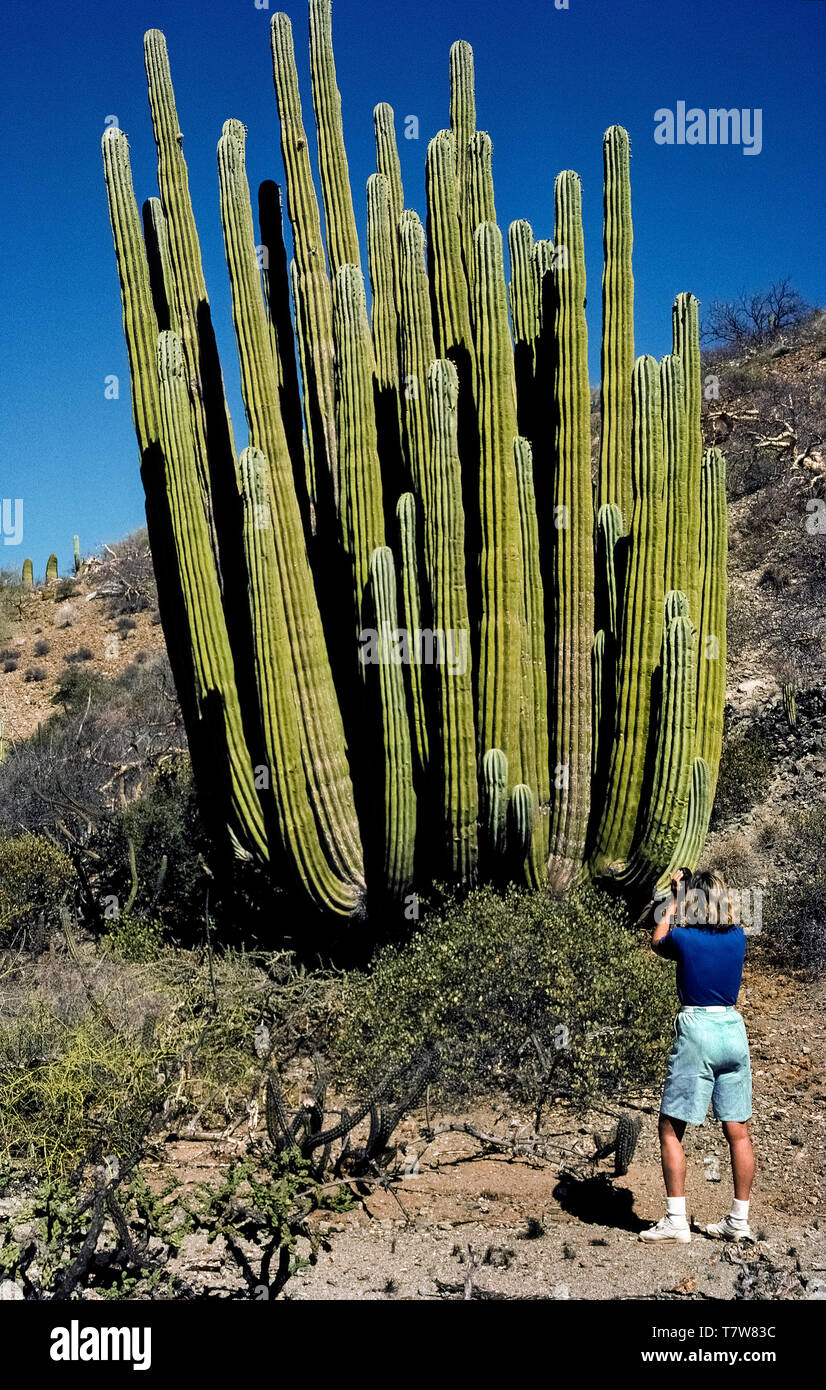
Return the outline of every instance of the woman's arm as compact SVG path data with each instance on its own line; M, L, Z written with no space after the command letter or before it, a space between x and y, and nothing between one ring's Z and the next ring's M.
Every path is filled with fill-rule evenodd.
M677 869L672 876L670 885L671 889L671 898L666 903L661 917L655 927L651 940L652 948L664 938L674 924L676 915L678 889L683 877L682 870Z

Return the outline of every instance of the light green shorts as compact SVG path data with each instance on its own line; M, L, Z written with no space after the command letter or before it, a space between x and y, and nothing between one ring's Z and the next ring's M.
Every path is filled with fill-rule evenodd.
M714 1117L719 1120L744 1122L752 1116L751 1069L748 1042L743 1018L733 1007L717 1012L683 1007L674 1022L675 1042L669 1057L667 1075L660 1109L662 1114L697 1125L703 1124L711 1099Z

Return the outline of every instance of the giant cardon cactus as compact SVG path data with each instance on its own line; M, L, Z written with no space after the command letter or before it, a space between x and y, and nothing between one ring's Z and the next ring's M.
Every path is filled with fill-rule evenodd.
M218 142L218 187L248 440L237 447L224 395L165 41L157 30L146 34L145 55L160 190L137 211L126 134L107 129L103 154L159 603L204 813L216 841L332 920L404 903L434 879L461 887L508 877L559 891L591 874L650 889L676 863L693 866L702 851L720 758L725 680L726 502L723 456L702 450L697 300L681 293L673 308L673 350L662 361L634 356L630 138L616 125L604 135L601 434L595 483L592 479L584 243L579 176L567 170L555 179L552 237L538 239L526 221L497 226L491 137L476 128L473 52L465 41L450 49L449 125L430 139L426 164L427 227L405 204L392 108L380 101L373 114L377 166L363 197L351 188L333 51L330 0L310 0L310 69L321 197L316 192L289 17L272 18L272 62L293 262L286 259L281 190L269 179L258 189L256 226L245 166L245 125L228 119ZM366 206L364 270L357 211Z

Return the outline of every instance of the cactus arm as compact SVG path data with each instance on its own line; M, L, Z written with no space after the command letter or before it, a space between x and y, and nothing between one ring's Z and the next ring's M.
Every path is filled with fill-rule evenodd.
M124 332L130 369L133 418L141 455L159 438L159 411L157 361L158 322L151 289L149 270L133 188L128 141L124 132L109 128L102 137L103 166L121 291Z
M407 467L413 490L426 508L429 504L428 488L429 438L424 385L429 367L437 356L431 320L429 285L426 267L424 230L416 212L405 210L399 224L400 264L402 295L400 321L400 350L405 450Z
M384 847L383 886L389 898L399 900L408 891L413 878L416 822L416 800L413 778L413 763L403 674L390 649L397 626L396 578L392 553L388 547L376 548L370 560L370 584L377 629L380 635L380 659L378 665L384 749Z
M376 412L382 472L392 491L397 491L403 480L403 447L402 408L399 377L399 297L396 286L398 274L397 224L393 224L389 182L384 174L373 174L367 181L367 224L368 260L371 288L371 327L376 365Z
M707 833L712 806L710 791L708 766L702 757L694 757L691 769L691 778L686 815L675 847L668 866L657 882L655 892L660 893L667 890L673 870L678 867L695 868L702 852Z
M304 364L303 388L310 475L314 479L315 493L310 499L317 512L325 506L329 491L333 507L338 510L338 473L335 410L336 399L332 293L325 263L319 206L314 184L300 98L291 24L287 14L274 14L271 25L271 45L274 82L279 119L288 208L296 270L293 283L300 351Z
M396 515L399 536L400 582L402 601L402 614L410 648L410 659L408 666L414 743L417 766L422 773L428 766L429 754L428 722L422 666L422 640L423 622L419 580L416 503L413 493L403 493L397 504Z
M460 39L452 45L450 51L450 127L453 134L457 182L460 200L459 213L461 228L463 252L466 269L469 277L473 264L473 238L475 229L472 225L466 202L469 184L467 171L470 141L476 130L476 114L473 52L469 43Z
M685 412L685 462L682 470L685 492L681 518L687 559L687 571L682 575L673 572L668 582L674 587L684 589L688 598L690 611L697 619L700 614L699 568L700 558L701 503L700 496L703 449L701 418L702 395L699 334L698 301L692 294L682 293L676 297L672 310L672 354L679 357L682 365Z
M624 863L631 849L640 803L649 734L652 679L661 654L663 619L664 520L662 423L658 363L651 357L640 357L635 364L633 381L632 470L634 501L629 534L629 552L624 586L622 631L618 664L615 727L604 803L596 834L593 867L596 874L604 874L613 862Z
M507 849L508 775L508 761L502 750L494 748L487 750L482 760L481 779L482 785L481 816L488 858L493 866L504 857Z
M258 208L261 243L264 252L263 279L271 340L274 337L274 354L279 378L279 403L294 473L304 492L307 506L315 491L313 479L305 474L306 463L302 425L302 410L296 356L296 342L290 307L291 283L283 231L283 218L281 190L273 180L265 180L258 187Z
M622 878L623 883L642 882L652 885L670 864L686 817L694 749L696 696L695 679L694 629L689 616L675 616L668 622L663 636L662 691L658 720L656 754L652 785L638 839Z
M699 645L697 689L697 753L708 765L710 798L712 802L716 788L722 745L726 679L726 627L728 535L725 460L719 449L710 449L704 454L701 477L701 526L700 605L698 621L698 637Z
M171 524L175 542L177 566L191 640L197 714L204 731L202 751L211 744L209 754L217 781L225 783L225 797L217 803L227 808L229 835L239 851L267 861L269 854L262 809L254 787L250 754L246 742L217 575L209 543L206 520L198 493L194 464L194 448L184 354L181 340L169 331L159 334L158 351L161 432ZM203 785L208 776L202 764L200 770Z
M180 325L174 300L173 273L170 257L168 228L161 201L158 197L151 197L144 202L143 211L144 240L149 271L151 289L159 330L168 329L179 333Z
M555 712L551 735L551 766L555 771L556 792L551 811L549 872L552 884L565 888L580 871L584 858L590 799L591 755L592 655L595 581L593 543L594 523L590 465L590 394L587 364L587 328L585 320L585 266L581 216L580 178L567 170L557 177L555 187L555 235L556 343L555 396L557 469L554 481L554 531L551 562L554 612L554 644L551 679L551 707Z
M528 841L531 858L526 867L529 882L536 886L544 882L547 872L549 818L551 803L548 716L548 697L544 595L540 571L539 538L531 450L527 439L515 438L514 446L520 526L524 561L523 604L522 697L520 735L523 775L534 794L531 805L535 820ZM519 815L527 814L527 804L523 796Z
M364 629L364 605L372 551L384 546L383 496L373 395L374 359L361 272L354 266L343 266L335 276L334 303L338 374L337 415L341 483L340 514L342 543L352 570L357 633Z
M310 0L310 65L317 132L319 166L324 206L330 274L333 278L342 265L360 266L360 254L343 132L340 94L337 83L332 41L332 0Z
M684 376L681 359L669 354L660 360L666 500L665 535L665 590L680 590L688 581L689 568L696 570L696 560L689 552L690 527L686 525L686 515L689 484Z
M358 910L364 895L364 883L358 865L345 865L323 813L326 808L313 796L308 774L318 776L321 757L336 752L329 745L313 748L311 760L306 757L306 728L302 728L302 699L295 691L293 631L277 554L275 519L278 510L270 463L258 449L243 450L238 466L239 487L244 507L244 536L255 659L256 682L260 695L259 708L272 789L272 804L283 860L317 909L348 917Z
M467 279L462 254L459 193L455 169L454 137L450 131L439 131L428 146L426 165L426 183L428 218L428 252L437 350L442 358L463 356L470 351L472 341Z
M438 670L439 700L440 758L433 758L441 777L442 817L448 844L447 865L452 880L469 887L476 879L478 849L477 842L478 789L468 605L465 572L465 535L461 472L458 442L458 373L452 361L436 360L429 369L427 386L432 454L431 473L433 480L432 506L425 518L425 549L429 573L433 576L432 603L434 631L449 635L456 670L451 670L444 661Z

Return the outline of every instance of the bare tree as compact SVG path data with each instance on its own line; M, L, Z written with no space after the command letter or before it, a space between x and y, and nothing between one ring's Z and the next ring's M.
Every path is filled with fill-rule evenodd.
M726 301L714 301L704 315L701 335L704 341L728 348L740 348L763 345L779 337L787 330L803 322L811 312L811 308L791 284L788 276L774 282L768 289L758 292L741 291L734 299Z

